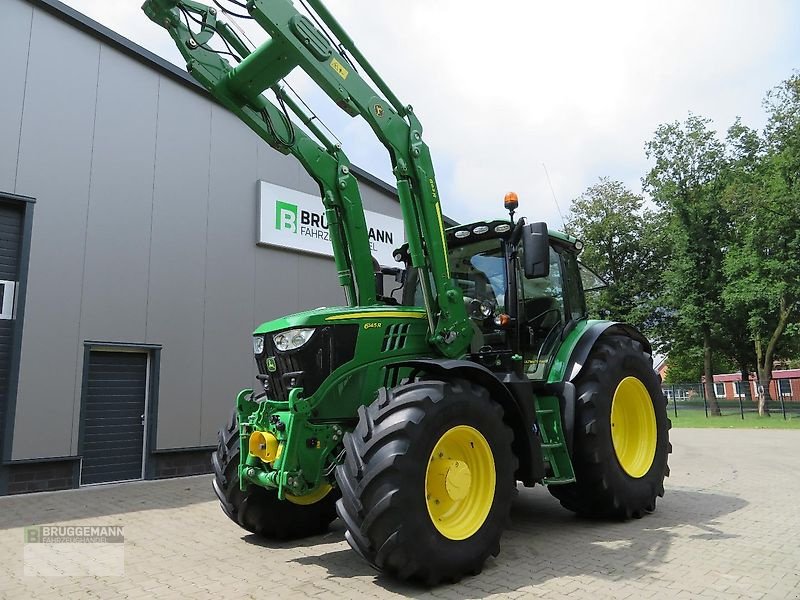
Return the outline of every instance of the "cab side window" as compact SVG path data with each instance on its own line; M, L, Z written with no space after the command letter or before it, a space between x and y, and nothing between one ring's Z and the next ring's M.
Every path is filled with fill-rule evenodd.
M530 378L539 379L544 377L547 365L552 355L558 347L558 335L565 322L565 292L563 282L561 260L559 255L551 246L550 251L550 272L547 278L526 279L520 268L518 268L518 276L520 283L520 319L523 324L521 338L526 372ZM518 265L524 264L520 248Z
M586 303L582 287L580 270L577 256L571 252L566 251L561 254L564 270L566 285L565 293L569 312L570 320L578 320L584 318L587 313Z
M542 322L549 323L563 320L564 310L564 293L560 259L557 252L551 247L550 252L550 272L548 277L533 279L526 279L522 273L522 296L523 308L522 313L526 322L538 324Z

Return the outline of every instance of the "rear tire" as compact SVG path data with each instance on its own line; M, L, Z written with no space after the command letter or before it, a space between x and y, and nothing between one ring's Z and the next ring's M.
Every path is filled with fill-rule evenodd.
M346 454L344 463L337 467L336 478L342 497L337 504L337 511L347 527L346 538L351 547L375 567L401 579L421 581L429 585L445 581L456 582L466 575L479 573L488 557L499 553L499 541L508 521L510 507L516 488L514 478L517 461L511 450L512 431L503 423L503 409L490 399L487 390L464 380L444 381L422 380L379 391L378 397L370 406L358 408L359 422L354 431L344 437Z
M664 495L663 480L669 473L667 459L671 449L669 438L670 421L667 416L665 399L661 390L660 378L652 367L652 359L639 342L628 337L612 335L601 338L592 350L587 362L575 381L577 399L573 459L576 481L570 484L549 486L548 490L568 509L584 516L625 519L637 518L655 510L656 498ZM629 414L627 439L620 413L625 409L624 391L633 390L633 412ZM612 420L612 409L615 402L619 403Z
M335 504L338 495L334 489L314 504L305 505L295 504L287 500L279 500L276 492L250 483L243 492L239 483L240 442L237 415L235 410L226 426L220 430L218 446L212 455L212 464L214 473L213 488L226 515L241 527L250 532L266 538L283 540L300 538L324 533L336 517Z

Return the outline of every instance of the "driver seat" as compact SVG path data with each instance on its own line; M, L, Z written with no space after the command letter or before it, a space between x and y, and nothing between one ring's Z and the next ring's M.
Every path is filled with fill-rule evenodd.
M528 354L526 360L528 376L536 380L544 376L546 365L549 360L549 355L558 336L553 333L558 331L557 325L561 322L560 304L557 298L546 296L541 296L524 302L524 314L527 321L529 335L527 340L522 341L527 346Z
M531 331L536 337L544 336L561 320L560 309L560 304L556 298L549 296L542 296L524 301L524 313L526 321Z

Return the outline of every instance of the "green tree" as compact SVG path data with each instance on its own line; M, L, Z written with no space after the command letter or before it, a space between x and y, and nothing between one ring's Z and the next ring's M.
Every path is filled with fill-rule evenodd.
M720 415L713 388L714 360L714 334L722 318L722 264L728 229L727 216L720 199L725 180L726 166L725 148L710 125L710 120L690 114L686 121L664 124L658 127L653 138L646 145L646 154L655 164L644 179L645 187L666 215L666 234L670 242L671 252L663 278L663 308L670 317L662 337L671 341L678 348L702 347L706 397L712 414Z
M703 374L703 346L697 346L686 348L674 346L667 360L667 372L664 380L665 384L695 383L701 381ZM735 367L734 363L725 356L714 358L720 372L731 372Z
M693 383L701 381L702 377L703 349L699 346L688 348L681 348L673 347L667 360L667 371L663 382L670 385L674 384Z
M748 186L759 177L759 166L764 150L764 142L757 132L743 125L738 117L729 129L726 140L726 151L728 155L726 178L726 187L722 195L722 199L732 223L731 245L735 244L737 224L747 220L749 216L737 202L731 202L743 185ZM750 381L750 372L756 369L757 360L748 325L749 314L740 304L724 302L723 316L718 333L718 346L721 352L734 362L739 371L742 381ZM746 384L743 388L745 400L752 401L751 386ZM725 278L723 292L724 299L731 279Z
M723 295L727 309L744 316L746 329L754 346L757 375L763 394L759 394L759 414L767 414L773 365L780 349L782 339L788 327L797 320L800 309L800 77L796 74L768 93L765 103L769 117L763 139L737 121L729 132L729 145L732 150L732 178L724 197L732 212L739 216L734 222L734 237L723 262L727 281Z
M603 318L627 322L646 330L651 320L653 293L657 286L660 268L657 258L657 247L648 244L648 235L653 216L651 212L643 209L644 201L642 197L633 193L620 182L601 177L599 182L591 186L580 196L572 201L570 217L566 225L568 232L585 242L586 246L580 261L608 282L609 287L587 297L590 313Z
M800 322L795 322L788 325L782 339L782 350L781 354L786 364L786 368L793 369L800 368Z

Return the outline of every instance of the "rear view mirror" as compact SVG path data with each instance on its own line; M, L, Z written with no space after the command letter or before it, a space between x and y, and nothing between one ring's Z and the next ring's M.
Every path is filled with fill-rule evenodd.
M549 257L549 242L548 229L546 223L542 222L529 224L525 227L522 235L524 266L524 273L526 278L530 279L547 277L549 274L549 268L550 264Z

